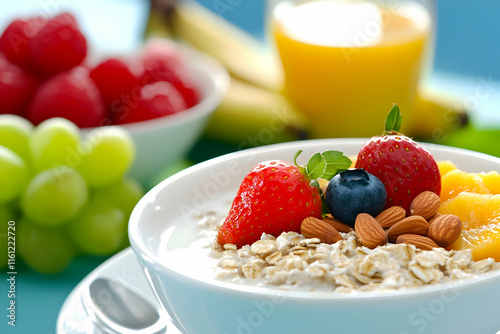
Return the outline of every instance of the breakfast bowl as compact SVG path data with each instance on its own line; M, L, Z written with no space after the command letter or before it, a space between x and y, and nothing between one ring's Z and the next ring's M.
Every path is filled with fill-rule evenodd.
M132 248L161 306L182 332L191 334L206 333L313 333L331 332L346 333L394 333L398 334L417 333L494 333L500 330L498 311L500 307L500 270L493 271L462 280L416 287L379 291L354 291L348 293L310 289L286 289L280 286L253 283L249 280L230 281L216 277L215 267L217 262L209 255L211 250L194 247L203 235L200 231L204 215L226 215L245 175L259 162L277 159L292 161L295 152L302 149L304 156L331 149L339 150L348 156L355 156L367 139L326 139L294 142L261 147L229 154L193 166L161 182L143 197L133 211L129 225L129 236ZM438 160L451 160L460 169L467 172L500 171L500 159L471 151L432 144L423 145Z

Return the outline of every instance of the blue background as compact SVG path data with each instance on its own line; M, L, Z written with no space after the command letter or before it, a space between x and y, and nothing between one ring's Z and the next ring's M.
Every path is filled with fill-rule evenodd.
M449 78L450 88L457 77L474 82L480 77L491 79L500 82L500 21L498 17L500 10L500 0L437 0L437 42L434 65L434 75ZM35 273L18 262L16 287L17 317L17 324L15 328L8 326L6 317L8 302L7 296L8 288L5 274L0 283L0 333L34 333L49 334L54 333L57 315L66 297L81 279L94 268L107 258L82 257L75 260L67 271L58 275L48 276ZM240 4L231 11L227 11L222 15L259 38L263 39L263 15L265 6L263 0L241 0ZM486 109L490 115L498 113L498 104L490 103ZM214 0L198 0L210 9L215 10ZM7 0L0 0L0 17L7 5ZM464 88L456 86L457 92ZM497 89L495 94L500 95Z

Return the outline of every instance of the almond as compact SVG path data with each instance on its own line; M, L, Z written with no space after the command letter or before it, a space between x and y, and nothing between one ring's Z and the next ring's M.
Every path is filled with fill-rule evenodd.
M384 229L380 225L376 219L370 215L365 213L361 213L356 217L355 224L355 230L358 238L363 246L373 249L379 246L384 246L387 242L387 235Z
M410 211L411 215L417 215L421 216L425 219L431 218L434 214L435 215L441 203L440 197L433 192L429 191L424 191L415 197L412 202L410 206Z
M314 217L307 217L302 221L301 228L301 233L307 238L317 238L323 243L332 244L337 242L343 239L339 232L333 227L327 223L321 220Z
M435 218L429 226L428 237L435 241L438 245L442 247L446 247L450 245L459 238L460 234L461 236L462 224L460 218L455 215L449 214L441 215Z
M420 216L414 215L415 216L410 216L400 221L391 227L387 232L389 242L395 242L398 236L405 234L415 234L419 235L426 236L428 232L429 226L427 222L424 218Z
M378 215L375 218L383 228L389 228L406 217L406 210L401 207L397 206L393 206L383 211Z
M431 239L427 237L415 234L403 234L399 236L398 237L396 243L399 244L403 243L406 244L413 245L418 248L422 250L431 250L434 248L439 248L439 246Z
M429 227L435 219L443 215L439 213L436 213L436 214L431 217L432 218L427 219L427 220L429 224Z
M323 221L335 228L338 232L347 233L351 232L353 230L351 226L348 225L343 223L336 219L331 217L327 217L322 219L322 221Z

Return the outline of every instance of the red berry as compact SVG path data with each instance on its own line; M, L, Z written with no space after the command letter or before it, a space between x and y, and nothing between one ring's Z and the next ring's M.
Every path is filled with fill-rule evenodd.
M49 20L32 39L30 43L30 52L33 63L37 70L47 76L51 76L63 71L67 70L82 63L87 54L87 46L86 39L80 31L73 16L68 13L63 13Z
M37 88L39 83L35 77L22 68L8 61L5 55L0 52L0 114L12 114L23 115Z
M300 233L300 227L303 220L310 216L321 218L322 212L322 203L318 188L309 184L309 178L303 175L298 168L284 161L275 160L261 163L252 169L243 181L233 202L228 215L223 224L217 236L218 242L222 245L230 242L238 247L255 242L260 239L263 232L277 236L283 232L295 231Z
M175 88L174 86L167 82L157 82L145 86L140 90L138 98L134 101L129 101L129 107L119 107L115 109L112 108L112 112L118 112L112 116L116 124L122 124L142 121L170 115L186 109L186 104L179 92Z
M431 191L439 195L441 190L441 176L436 162L430 153L417 143L411 139L403 135L387 135L382 137L375 137L368 141L361 149L358 154L355 167L364 169L379 178L385 186L387 194L386 208L393 206L401 206L410 214L409 208L412 201L417 195L424 191Z
M144 81L148 83L160 81L166 81L174 85L177 90L182 94L188 108L193 106L199 102L199 96L194 84L188 75L187 70L181 55L175 47L167 43L153 42L146 46L142 57L142 61L145 71Z
M34 17L26 21L20 19L12 21L0 37L0 52L3 52L11 62L25 68L31 68L32 64L32 61L30 53L30 44L32 39L45 24L45 20L40 17Z
M80 66L61 73L45 81L38 89L31 103L28 113L27 118L35 124L37 124L49 118L56 117L62 117L71 121L81 128L99 126L104 122L105 112L105 108L99 92L94 82L90 79L88 70Z
M135 87L142 87L142 82L141 77L143 73L142 67L138 64L132 64L115 58L111 58L101 63L90 72L90 77L93 79L102 95L104 101L108 107L116 100L120 100L122 94L126 94L130 95Z

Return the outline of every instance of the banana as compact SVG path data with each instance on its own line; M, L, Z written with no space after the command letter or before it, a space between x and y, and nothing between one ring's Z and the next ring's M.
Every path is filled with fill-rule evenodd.
M176 36L189 44L219 60L228 70L234 76L240 79L271 90L280 90L282 81L281 67L277 57L264 44L260 43L238 27L223 19L201 5L193 1L183 1L177 5L172 16L170 24Z
M309 120L303 115L282 95L232 78L229 89L225 97L210 119L204 134L205 137L237 145L241 148L258 146L307 138L309 126Z
M468 112L457 99L439 92L424 88L419 91L416 99L412 123L407 131L407 135L418 138L438 142L448 133L464 126L468 123Z

